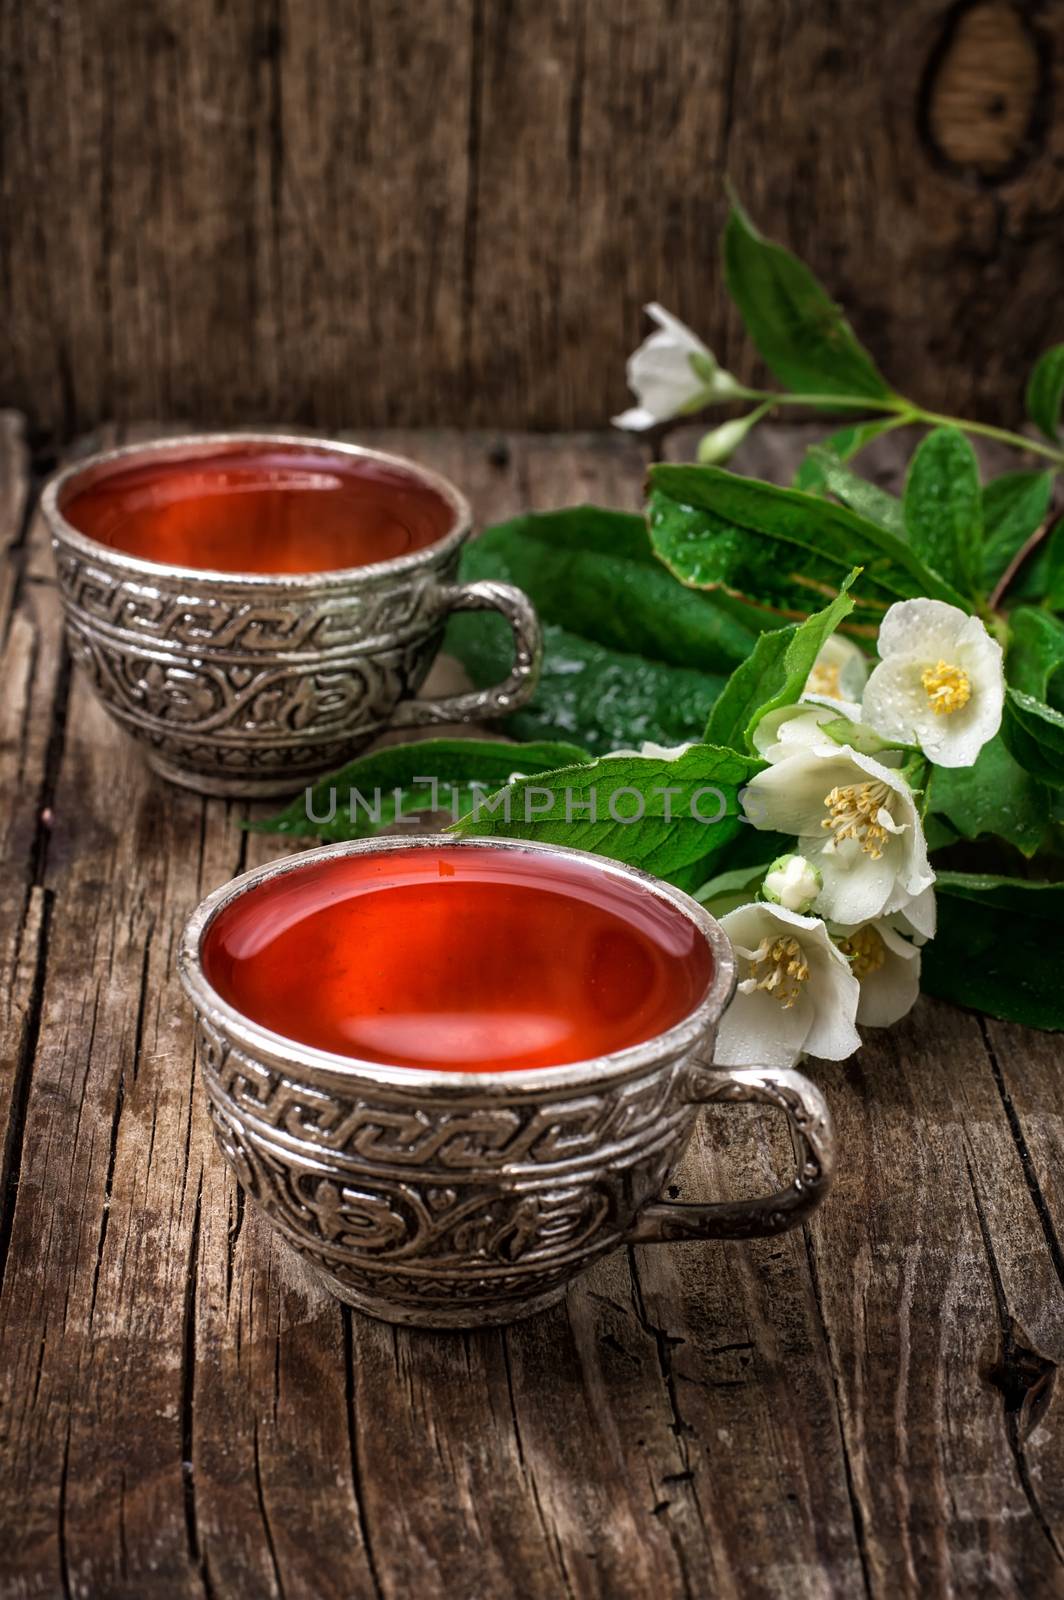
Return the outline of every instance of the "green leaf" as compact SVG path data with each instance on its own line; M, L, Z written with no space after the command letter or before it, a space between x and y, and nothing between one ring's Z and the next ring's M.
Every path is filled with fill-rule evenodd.
M842 591L829 605L802 622L761 636L749 658L732 673L710 715L705 735L707 742L740 750L753 747L753 735L759 722L769 711L798 702L819 651L844 617L853 610L853 602L847 591L860 572L856 570L843 582Z
M518 744L495 740L435 739L385 747L356 759L314 785L309 797L305 791L277 816L245 824L251 830L336 841L369 837L384 827L417 811L441 809L460 817L474 802L478 793L491 793L506 783L514 772L536 773L588 762L588 753L573 745L561 742Z
M1044 353L1035 365L1028 382L1025 398L1027 412L1031 419L1052 442L1057 440L1064 394L1064 344L1058 344Z
M938 926L936 938L923 949L921 981L927 992L997 1017L1047 1029L1064 1028L1064 985L1059 981L1064 953L1064 885L944 871L937 876Z
M1004 474L990 481L982 490L982 510L984 533L981 579L981 587L989 594L1014 558L1047 517L1055 475L1050 471L1018 471Z
M897 741L883 738L865 723L851 721L848 717L841 716L830 721L820 723L821 729L839 745L846 745L862 754L877 757L886 751L913 747L899 746Z
M727 680L723 676L665 664L634 654L613 650L549 624L544 627L545 656L541 677L532 701L505 719L501 726L515 739L569 739L600 755L621 747L637 747L647 739L667 746L700 739L710 709ZM444 648L461 660L478 688L499 682L508 672L513 650L509 630L501 619L474 615L457 617L449 624Z
M847 425L837 430L820 443L808 449L793 478L793 487L810 492L824 488L824 473L818 459L821 450L826 450L840 462L848 462L875 439L899 425L899 417L889 417Z
M1054 611L1064 611L1064 521L1060 521L1053 530L1045 547L1045 571L1042 592L1045 604Z
M1037 699L1053 704L1052 684L1064 661L1064 624L1045 610L1019 606L1010 616L1009 643L1006 659L1006 673L1008 681L1014 688Z
M1004 731L1011 750L1027 770L1055 788L1064 787L1064 623L1043 609L1020 607L1011 614L1009 647L1006 659L1006 675L1010 686L1006 706Z
M1038 849L1046 833L1046 795L1044 789L1016 762L999 734L982 748L972 768L932 767L928 793L928 811L946 817L954 834L970 840L989 834L1004 839L1030 858Z
M906 543L887 530L824 498L742 477L719 468L658 464L650 469L647 513L653 545L664 564L687 586L744 596L792 617L806 615L827 596L837 593L855 564L864 568L853 592L856 604L851 630L871 632L893 601L925 595L965 607L964 598L922 562Z
M1064 714L1038 698L1011 687L1007 688L1002 735L1010 751L1022 767L1036 779L1055 788L1064 788Z
M642 516L582 506L550 513L525 515L490 528L465 548L461 568L462 582L494 577L517 584L534 603L543 621L606 647L676 666L726 672L746 656L756 634L719 607L711 597L680 590L655 557Z
M912 548L930 567L965 594L975 594L982 572L982 505L977 458L968 439L957 428L937 428L924 438L912 459L905 488L904 515Z
M680 587L655 557L643 518L587 506L543 515L527 515L489 529L464 550L460 572L463 580L493 578L516 583L531 597L545 625L546 656L543 675L532 702L504 722L505 731L520 738L569 737L597 752L650 739L673 744L698 737L725 674L750 651L759 631L774 620L725 596L699 594ZM461 659L478 687L499 681L509 670L512 648L508 628L498 619L480 614L457 616L449 626L445 648Z
M602 757L588 765L515 783L458 823L455 832L472 835L529 838L589 850L669 879L683 876L693 863L699 862L734 838L743 824L738 792L764 764L733 752L698 744L675 760L639 757Z
M1047 537L1024 563L1009 586L1008 599L1014 603L1040 603L1052 611L1064 612L1064 518L1057 521Z
M898 498L848 468L830 450L814 446L807 454L807 460L811 458L820 465L823 487L852 511L903 539L906 533L902 504Z
M959 836L941 815L928 813L924 819L924 832L927 849L931 853L957 843Z
M726 283L752 339L774 374L793 392L890 398L891 392L868 353L862 348L839 307L833 303L810 270L787 250L762 238L738 204L733 206L726 226L723 247Z
M740 905L748 903L754 898L768 870L777 856L767 855L757 865L747 865L720 872L701 885L694 893L694 897L718 919Z

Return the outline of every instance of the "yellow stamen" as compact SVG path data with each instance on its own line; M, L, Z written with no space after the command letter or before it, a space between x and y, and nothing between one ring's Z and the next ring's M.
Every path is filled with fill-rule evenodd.
M971 686L967 673L961 668L940 659L935 666L925 668L921 675L921 682L933 711L937 714L948 714L963 708L971 698Z
M765 937L749 959L749 977L742 986L748 993L750 988L772 994L785 1010L791 1008L800 996L802 984L809 978L809 968L796 938L787 936L774 939Z
M838 948L851 960L851 971L858 980L862 980L882 967L886 959L886 947L881 935L874 927L866 926L847 937L838 941Z
M831 832L835 846L848 839L855 839L864 853L876 861L882 857L882 847L887 841L888 831L877 818L891 792L884 782L866 782L833 788L823 799L827 814L820 827Z
M840 688L840 670L838 665L829 663L814 665L809 675L805 692L813 693L825 698L843 699Z

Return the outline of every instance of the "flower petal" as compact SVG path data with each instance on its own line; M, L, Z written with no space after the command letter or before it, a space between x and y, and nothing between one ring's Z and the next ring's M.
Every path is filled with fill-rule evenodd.
M878 631L877 648L881 661L896 655L926 659L936 658L955 646L971 618L959 608L937 600L922 597L894 603L886 613Z
M876 927L885 947L883 964L861 980L857 1019L863 1025L880 1027L892 1025L911 1010L920 992L920 950L910 944L884 922Z
M791 1067L799 1059L810 1024L813 1009L812 1002L803 996L791 1009L785 1009L771 996L762 991L748 995L736 993L719 1024L713 1057L714 1063L724 1066L750 1066Z
M924 715L933 716L921 680L924 659L899 657L880 661L873 670L865 687L860 718L884 738L912 744L918 741L917 722L924 723Z
M904 931L913 933L919 942L931 939L935 936L937 917L937 906L933 887L929 886L911 897L895 912L893 919Z
M866 922L882 915L889 904L896 883L896 864L886 850L878 859L865 854L855 841L846 841L840 846L833 846L830 842L806 849L806 853L822 873L823 887L816 901L816 912L832 921L848 924Z
M634 431L646 430L656 425L659 420L652 411L642 406L634 407L614 416L611 420L614 426Z
M649 302L643 308L649 318L654 321L673 345L690 353L702 354L711 361L715 359L701 339L683 322L658 302Z

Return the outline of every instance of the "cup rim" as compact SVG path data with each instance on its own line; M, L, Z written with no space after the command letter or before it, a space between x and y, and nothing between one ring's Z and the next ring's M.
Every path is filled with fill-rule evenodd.
M581 1087L592 1077L597 1084L629 1077L648 1067L675 1059L698 1044L719 1021L736 987L736 962L729 938L718 922L693 897L639 869L570 847L520 839L432 834L395 834L333 844L283 857L241 874L208 895L191 914L183 931L177 959L178 975L196 1013L248 1054L310 1081L385 1086L426 1094L544 1092ZM207 979L202 960L202 946L210 927L222 910L262 883L319 862L355 855L441 848L498 849L573 861L648 891L673 906L692 923L710 948L714 968L707 990L695 1007L668 1029L641 1042L603 1056L539 1068L516 1067L490 1072L458 1072L395 1065L324 1051L275 1032L252 1020L223 998Z
M103 562L128 574L182 582L190 586L223 584L242 589L263 590L282 588L310 591L406 574L461 546L472 529L472 511L468 498L446 477L408 457L324 435L235 429L184 433L129 443L70 462L50 475L41 494L42 511L53 534L86 558ZM60 507L60 498L74 480L97 471L103 476L124 462L153 457L180 459L200 452L220 455L248 444L298 447L328 451L379 462L398 468L437 494L451 510L451 525L441 537L411 553L378 562L343 568L329 568L307 573L251 573L165 563L123 552L93 539L70 522Z

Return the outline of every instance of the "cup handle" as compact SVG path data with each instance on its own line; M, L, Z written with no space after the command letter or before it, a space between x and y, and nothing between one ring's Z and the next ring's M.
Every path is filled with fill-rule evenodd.
M497 685L431 700L400 700L391 719L392 728L421 727L443 723L471 721L508 714L526 702L534 691L541 670L543 653L542 629L534 608L525 594L512 585L491 580L484 580L462 585L441 585L436 591L441 613L494 610L500 612L510 624L514 639L514 662L509 676Z
M798 1168L791 1186L766 1196L748 1200L698 1204L660 1200L645 1207L636 1219L627 1240L643 1244L710 1238L745 1238L778 1234L800 1224L823 1201L833 1181L835 1162L835 1138L830 1111L820 1091L802 1074L791 1069L755 1068L714 1069L697 1063L688 1068L683 1098L698 1105L722 1102L753 1102L771 1105L785 1112L798 1141L799 1152Z

